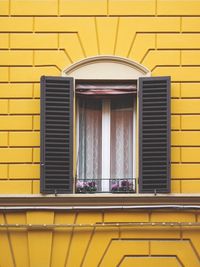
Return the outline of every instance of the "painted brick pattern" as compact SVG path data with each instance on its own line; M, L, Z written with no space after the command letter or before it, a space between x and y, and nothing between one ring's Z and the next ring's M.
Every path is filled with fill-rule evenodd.
M120 262L122 267L133 266L176 267L180 266L193 267L199 267L199 261L198 252L200 247L199 242L199 232L192 228L186 228L169 225L165 225L167 223L187 223L191 224L200 221L200 215L194 212L174 211L137 211L133 212L125 211L120 211L76 212L70 212L36 211L0 213L0 224L27 224L31 226L37 225L37 229L32 230L12 231L9 236L6 230L1 229L1 240L0 247L4 252L0 258L1 266L13 266L13 258L16 266L51 266L55 267L60 266L109 266L114 267ZM114 223L115 221L129 224L140 222L147 223L154 226L121 226L117 225L110 227L107 226L99 227L94 232L93 227L85 227L84 224L105 223L105 224ZM51 231L43 228L54 223L59 224L81 224L83 227L74 227L73 232L73 239L71 236L71 228L66 229L62 226L62 231L57 230ZM155 223L163 223L165 226L156 226ZM15 180L12 185L9 180L10 186L17 184ZM77 246L79 249L79 255L77 258ZM42 223L42 229L37 230ZM2 188L6 184L2 181ZM23 185L21 189L23 193Z
M39 103L39 80L41 75L61 75L61 71L72 63L85 57L106 54L116 55L130 58L142 64L151 70L154 76L159 75L171 75L172 79L171 106L172 167L172 193L200 193L200 173L199 169L200 157L200 54L200 1L143 0L124 1L120 0L74 0L28 0L1 0L0 5L0 183L1 193L39 193L39 148L40 144L39 131L40 108Z

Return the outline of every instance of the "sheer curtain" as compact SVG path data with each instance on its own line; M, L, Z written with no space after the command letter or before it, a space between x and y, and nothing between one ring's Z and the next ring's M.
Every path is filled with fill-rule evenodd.
M78 119L79 117L78 128L78 179L99 179L106 178L101 176L103 175L102 170L106 166L102 166L102 141L104 137L109 140L108 145L109 149L108 150L110 161L109 165L110 173L110 178L113 179L133 178L133 97L129 96L123 97L114 97L106 100L93 98L79 97L79 112ZM109 129L110 134L102 129L102 122L105 117L109 117ZM105 110L102 108L105 101L109 104L109 108ZM109 182L105 190L102 183L102 190L105 191L109 191Z
M111 101L111 143L110 141L111 147L111 153L110 157L111 161L111 175L110 173L111 178L133 178L133 100L130 96L129 98L125 97L127 98L115 99Z
M101 100L95 99L79 98L79 126L78 159L78 175L79 179L92 179L101 178L102 162L101 156L102 148L102 107Z

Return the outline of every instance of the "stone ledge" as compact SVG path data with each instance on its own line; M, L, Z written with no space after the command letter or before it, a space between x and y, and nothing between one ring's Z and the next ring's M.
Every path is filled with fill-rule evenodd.
M26 207L30 206L39 207L69 207L73 208L78 207L82 209L85 207L89 208L92 207L101 207L99 206L114 208L121 208L130 206L134 208L135 205L138 209L140 205L142 209L147 208L154 205L168 205L169 207L173 205L192 206L200 206L200 194L171 194L167 195L163 194L157 194L156 196L152 194L88 194L82 194L54 195L44 195L40 194L36 195L14 195L10 194L8 195L0 195L0 208L7 207Z

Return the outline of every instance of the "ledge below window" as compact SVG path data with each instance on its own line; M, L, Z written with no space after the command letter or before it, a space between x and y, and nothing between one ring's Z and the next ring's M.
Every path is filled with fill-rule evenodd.
M185 208L196 209L200 209L200 194L171 194L167 195L161 194L156 195L150 194L83 194L53 195L10 195L0 195L0 210L8 210L20 210L24 209L27 210L31 209L35 210L38 209L57 210L55 209L64 210L90 210L117 209L121 210L124 209L155 209L153 208L161 209L165 208L170 209L172 208L177 209Z

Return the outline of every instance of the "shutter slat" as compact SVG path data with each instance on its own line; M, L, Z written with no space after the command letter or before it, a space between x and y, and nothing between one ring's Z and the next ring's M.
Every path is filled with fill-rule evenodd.
M73 165L73 131L72 133L73 125L73 78L59 77L53 77L43 76L41 79L41 193L72 193Z
M146 78L139 78L139 131L140 135L139 146L139 191L142 193L151 193L155 192L166 193L170 192L170 77L156 77Z

